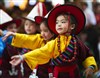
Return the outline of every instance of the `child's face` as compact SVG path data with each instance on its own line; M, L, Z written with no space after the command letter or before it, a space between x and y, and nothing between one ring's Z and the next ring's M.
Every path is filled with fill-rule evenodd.
M53 35L45 25L44 23L41 23L40 28L41 32L41 36L45 39L43 40L50 40L54 35L54 33Z
M68 21L63 15L59 15L56 19L56 32L57 30L58 34L62 34L67 33L70 29L69 25L68 27L69 23L68 25Z
M37 27L36 29L36 24L35 23L28 20L26 20L25 23L24 28L26 33L28 34L32 34L36 33Z
M15 23L11 23L13 24L9 24L6 29L9 31L14 32L18 31L17 30L17 27Z

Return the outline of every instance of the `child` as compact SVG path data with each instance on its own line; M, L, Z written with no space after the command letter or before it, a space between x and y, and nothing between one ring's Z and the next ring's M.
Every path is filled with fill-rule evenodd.
M27 35L32 35L38 33L38 30L39 26L34 20L30 20L30 19L26 17L25 19L24 17L24 22L25 20L24 25L20 26L17 32L20 33L29 34ZM22 62L24 63L21 63L21 70L23 77L24 78L28 78L32 72L32 71L29 67L26 62ZM21 55L26 53L30 51L31 51L31 49L25 48L19 48L19 54L21 54ZM32 17L31 15L30 17Z
M42 37L43 37L45 45L48 41L49 41L55 38L56 36L56 34L55 36L53 32L49 30L47 22L47 18L43 18L39 17L37 15L36 19L40 19L41 18L41 22L42 21L40 24L41 36ZM52 67L49 63L45 63L47 64L39 65L37 67L37 76L40 78L49 78L50 72L52 75L53 69L53 65ZM38 22L40 21L35 21Z
M21 19L14 19L11 17L8 14L1 9L0 9L0 15L2 16L0 17L0 29L2 29L3 30L3 34L5 34L7 31L16 32L18 27L19 27L20 24L21 24ZM2 53L5 47L5 43L2 41L1 37L2 38L2 36L0 37L0 44L1 46L0 46L0 58L2 56ZM1 34L1 35L3 35ZM9 42L10 42L10 41Z
M5 42L9 42L10 44L10 40L9 39L4 42L2 41L2 36L3 38L4 33L5 35L7 31L16 32L17 30L17 29L21 23L21 19L14 19L11 17L5 12L1 9L0 10L0 16L1 14L0 21L0 29L2 29L2 30L0 30L3 34L3 35L1 34L0 35L1 35L0 38L0 57L2 57L2 55L3 51L6 46L6 43ZM2 31L3 29L3 32Z
M44 64L49 62L50 58L51 60L51 65L53 65L55 66L53 76L56 78L80 78L80 75L78 66L79 64L83 64L83 65L86 69L85 73L86 77L86 78L90 75L96 70L97 70L97 66L93 56L90 54L89 50L75 35L79 33L83 28L85 23L85 17L83 13L80 8L77 7L73 5L69 4L65 5L62 5L55 8L51 11L48 17L48 23L50 30L54 32L54 33L58 35L58 37L56 39L49 42L43 47L40 48L25 54L21 56L22 55L17 55L12 57L10 63L15 66L19 64L20 63L25 60L30 67L32 69L33 69L38 65ZM28 40L23 39L22 39L23 37L22 38L19 34L13 33L11 34L14 36L14 40L13 39L12 45L16 45L18 47L27 47L34 48L33 45L32 41L29 37ZM23 40L24 44L26 40L29 44L30 45L22 45L23 44L18 45L15 41L21 40L20 42ZM39 45L40 42L37 41L39 40L38 36L34 38L37 42L38 43L34 45ZM29 36L24 36L25 37L23 38L27 37ZM7 36L6 34L5 38ZM81 16L81 21L80 19Z
M18 70L20 70L20 66L18 65L17 67L13 67L9 62L11 60L11 56L18 54L17 49L16 48L9 45L10 42L11 44L11 40L9 40L13 37L11 37L5 41L2 41L2 37L4 36L1 36L0 39L1 40L0 43L0 54L1 52L0 56L2 60L2 63L0 67L1 67L2 72L1 77L4 78L14 78L15 77L20 78L21 76L21 72ZM1 23L0 27L3 31L3 33L4 35L7 31L16 32L18 27L19 27L21 23L21 19L14 19L7 14L7 13L2 10L0 10L1 11L0 14L1 12L0 16L1 14L0 20L1 18L1 22L0 23Z

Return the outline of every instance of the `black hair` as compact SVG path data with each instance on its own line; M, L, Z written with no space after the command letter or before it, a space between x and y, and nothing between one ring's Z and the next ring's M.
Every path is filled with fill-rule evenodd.
M43 23L49 30L52 34L54 34L53 38L56 38L57 36L54 32L49 29L47 21L47 18L44 18L40 24L42 24Z
M5 23L3 28L1 29L4 30L12 24L16 24L17 26L16 22L13 21Z

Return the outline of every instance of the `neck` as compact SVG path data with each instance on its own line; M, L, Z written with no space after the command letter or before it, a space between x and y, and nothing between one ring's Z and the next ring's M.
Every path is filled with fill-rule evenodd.
M70 36L72 34L70 32L68 33L69 32L65 33L64 33L60 35Z

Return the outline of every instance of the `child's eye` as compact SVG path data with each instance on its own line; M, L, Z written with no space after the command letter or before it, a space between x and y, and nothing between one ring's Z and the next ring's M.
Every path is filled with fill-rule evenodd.
M62 21L62 23L67 23L64 21Z
M68 21L62 21L62 23L66 23Z
M66 23L66 21L62 21L62 23Z

